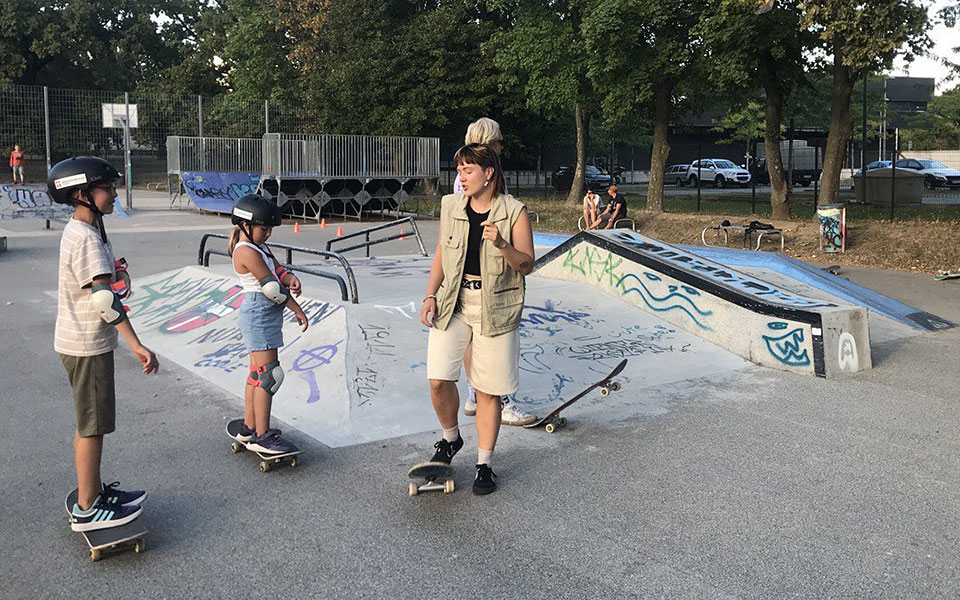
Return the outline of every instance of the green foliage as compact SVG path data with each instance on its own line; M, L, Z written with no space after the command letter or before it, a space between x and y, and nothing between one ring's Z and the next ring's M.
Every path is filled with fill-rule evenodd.
M901 130L901 148L917 150L960 150L960 85L940 95L934 98L928 108L928 112L918 115L911 120L907 129Z

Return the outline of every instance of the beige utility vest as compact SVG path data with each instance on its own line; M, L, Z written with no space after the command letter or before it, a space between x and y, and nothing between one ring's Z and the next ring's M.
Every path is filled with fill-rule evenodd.
M525 295L525 278L509 265L500 251L489 240L482 240L480 249L481 291L481 335L491 337L512 331L519 326ZM464 193L445 195L441 200L440 231L441 265L445 276L437 294L437 313L434 320L435 327L445 331L452 317L460 291L467 251L469 224L466 209L469 199ZM496 224L502 236L508 243L512 243L512 229L525 206L510 195L500 195L492 200L488 220Z

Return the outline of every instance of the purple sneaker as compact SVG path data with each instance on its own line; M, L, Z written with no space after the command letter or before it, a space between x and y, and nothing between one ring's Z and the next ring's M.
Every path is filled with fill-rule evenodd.
M265 454L284 454L298 451L298 447L280 437L281 431L278 429L268 429L264 434L260 435L254 436L247 446L248 449Z

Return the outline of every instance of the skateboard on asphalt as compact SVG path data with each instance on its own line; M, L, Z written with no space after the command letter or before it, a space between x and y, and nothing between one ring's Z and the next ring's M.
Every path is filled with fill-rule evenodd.
M941 270L934 277L935 280L947 280L951 279L960 278L960 272L953 272Z
M285 462L294 468L300 464L299 455L303 453L303 450L298 450L293 452L280 454L267 454L254 450L250 450L260 458L259 469L262 473L270 470L274 467ZM239 419L228 422L226 430L226 434L232 439L231 449L234 454L249 449L246 443L237 440L235 436L239 434L240 428L243 423L243 419Z
M455 483L453 479L454 470L451 465L438 462L426 462L413 466L408 473L409 479L423 479L425 483L419 484L411 480L408 487L409 495L414 496L421 492L442 490L446 495L455 491Z
M607 396L612 391L617 391L621 389L620 382L612 381L614 377L620 374L627 364L627 359L623 359L607 376L588 387L570 399L563 403L541 419L532 423L523 426L526 428L533 428L545 424L545 430L549 433L554 433L558 427L566 427L567 421L565 417L560 416L561 412L592 391L599 387L602 396Z
M89 554L91 561L98 561L107 552L118 552L132 548L139 554L146 550L145 536L149 531L140 517L130 522L117 527L81 532L89 547ZM78 489L74 489L66 498L65 503L66 510L72 521L72 509L78 498Z

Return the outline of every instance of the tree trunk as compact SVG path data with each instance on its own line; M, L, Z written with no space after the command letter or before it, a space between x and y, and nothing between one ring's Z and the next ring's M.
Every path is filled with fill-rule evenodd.
M783 91L777 84L769 83L765 91L766 95L765 104L765 129L764 142L766 162L766 166L769 176L771 191L770 200L773 219L785 220L790 218L790 206L787 186L784 173L780 143L784 101Z
M654 130L647 200L647 210L658 212L663 212L663 203L664 189L663 176L670 150L668 139L670 115L672 106L672 98L673 82L661 82L655 89L655 101Z
M579 206L585 192L584 187L584 176L586 159L589 143L589 116L584 109L582 102L578 101L575 106L575 114L577 138L577 156L574 176L567 201L572 204Z
M844 160L844 153L851 134L850 101L854 83L853 73L849 67L843 65L838 43L834 49L834 59L830 126L824 154L822 180L818 201L820 205L835 202L839 197L839 182Z

